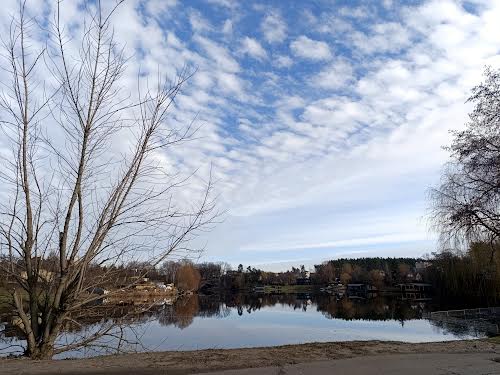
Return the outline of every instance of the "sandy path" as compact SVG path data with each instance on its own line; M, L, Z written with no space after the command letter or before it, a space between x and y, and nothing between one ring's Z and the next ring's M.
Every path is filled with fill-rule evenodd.
M487 375L500 374L500 355L488 353L468 353L464 354L446 353L433 353L431 354L397 354L333 360L275 367L221 371L206 373L208 375L293 375L306 374L325 375L338 374L361 375L423 375L442 375L446 374L461 375Z
M428 343L416 344L372 341L368 342L345 342L321 343L262 348L176 352L139 353L127 355L107 356L80 360L32 361L24 359L0 359L0 374L37 374L83 374L87 375L108 374L134 374L138 375L161 374L183 374L236 369L247 369L246 372L231 372L235 374L279 374L315 373L323 365L327 366L333 361L336 366L347 366L351 363L351 368L355 369L367 360L366 369L375 365L368 362L372 359L377 362L377 366L389 363L385 358L386 354L397 355L433 354L437 356L431 361L438 362L447 358L461 358L465 361L484 361L490 365L499 366L492 359L500 357L500 343L489 340L475 340L473 341L458 341L443 343ZM352 362L346 361L347 358L365 357ZM420 364L416 358L409 367ZM408 358L400 357L403 362L398 362L404 365ZM432 372L419 372L419 374L431 375ZM331 373L331 369L325 367L326 373ZM455 357L445 357L453 353ZM433 372L444 374L453 372ZM492 374L500 374L500 370ZM357 373L347 372L352 375Z

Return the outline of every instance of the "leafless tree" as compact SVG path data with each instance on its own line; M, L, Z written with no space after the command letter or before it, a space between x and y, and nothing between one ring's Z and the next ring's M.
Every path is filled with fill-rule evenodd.
M476 104L465 129L453 132L453 141L447 149L452 157L446 166L439 186L431 191L432 213L432 219L441 233L443 242L447 244L452 241L451 248L456 248L461 242L467 246L474 242L487 242L490 246L492 260L500 237L500 70L494 70L487 68L485 72L485 81L474 88L469 101Z
M4 70L11 80L2 84L0 107L2 143L10 148L10 153L1 152L0 180L2 196L0 230L0 255L6 256L2 271L8 275L18 321L26 340L25 355L34 358L49 358L56 354L91 344L104 335L110 335L121 343L124 339L116 320L71 342L59 340L65 326L77 322L100 296L88 292L116 277L112 267L134 259L146 261L154 268L175 251L189 251L189 241L216 218L211 181L207 182L200 196L184 205L175 200L175 191L188 188L186 178L170 172L157 156L192 138L195 130L190 123L181 128L169 125L168 114L175 105L174 99L192 73L185 69L173 80L160 78L152 90L139 79L137 91L125 95L121 79L126 67L127 58L115 39L111 19L121 0L114 8L104 11L99 0L90 5L80 41L70 39L62 22L59 2L48 31L48 42L37 51L38 40L31 35L39 25L27 16L25 4L20 4L19 14L11 20L10 34L4 39ZM106 266L108 271L92 274L94 266Z

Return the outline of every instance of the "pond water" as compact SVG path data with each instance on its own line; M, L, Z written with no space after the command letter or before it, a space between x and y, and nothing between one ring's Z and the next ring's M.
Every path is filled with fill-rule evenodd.
M202 296L194 295L175 301L158 304L145 314L128 317L122 330L99 342L115 348L119 336L123 339L121 345L124 351L133 350L146 351L189 350L213 348L235 348L334 341L371 340L390 340L410 342L444 341L462 339L482 338L492 334L487 325L428 319L430 311L440 308L427 302L403 301L397 298L351 299L346 298L340 299L327 295L246 295ZM60 344L71 341L83 333L92 332L110 322L110 318L102 318L97 321L86 323L80 327L71 329L61 340ZM113 351L98 348L88 348L84 350L66 352L57 358L93 356ZM0 348L23 342L14 335L4 335L0 340Z

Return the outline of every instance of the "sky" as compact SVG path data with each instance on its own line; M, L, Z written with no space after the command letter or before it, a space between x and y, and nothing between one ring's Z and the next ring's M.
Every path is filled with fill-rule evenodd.
M331 258L370 256L419 256L437 250L436 234L430 231L428 220L428 190L439 182L440 171L448 156L442 147L450 142L450 130L463 128L472 105L466 101L472 87L479 83L485 66L500 67L500 1L331 1L130 0L121 5L113 19L115 34L130 58L125 80L133 91L137 75L155 75L158 70L171 76L186 66L197 70L177 98L170 120L174 123L195 121L200 128L196 139L161 156L166 166L188 174L196 170L190 186L202 186L211 168L216 185L219 207L224 213L220 223L196 240L196 244L205 248L202 259L278 269L300 264L312 265ZM63 16L70 29L81 27L85 11L82 1L63 0ZM53 1L27 0L29 14L42 19L52 13ZM0 16L1 30L5 31L16 8L16 1L7 0ZM106 0L102 3L109 7L114 1ZM185 199L194 189L186 188Z

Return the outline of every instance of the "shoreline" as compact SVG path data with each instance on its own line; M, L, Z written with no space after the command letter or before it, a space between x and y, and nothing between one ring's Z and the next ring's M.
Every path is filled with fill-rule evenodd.
M420 343L410 343L386 341L362 341L315 343L269 347L234 349L212 349L189 351L150 352L142 353L111 355L82 359L32 361L28 359L0 359L2 374L78 374L86 375L106 373L111 374L131 373L141 375L157 373L180 374L226 370L247 369L267 367L279 367L325 361L333 361L359 357L368 357L390 355L424 354L493 353L500 356L500 337L486 339Z

